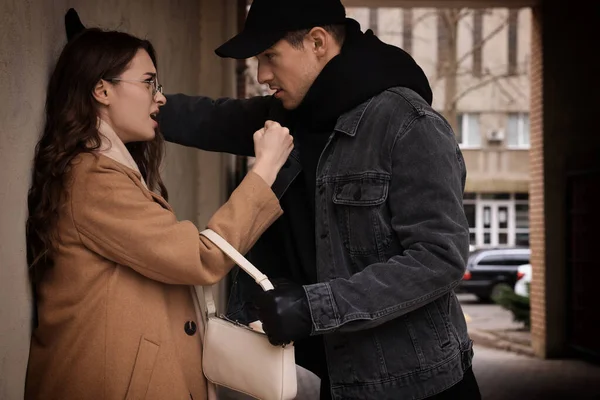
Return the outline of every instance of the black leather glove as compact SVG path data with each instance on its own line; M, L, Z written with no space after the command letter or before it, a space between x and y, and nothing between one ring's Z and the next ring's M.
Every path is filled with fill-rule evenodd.
M267 292L262 292L255 300L255 304L258 309L258 314L263 325L263 329L267 335L271 344L277 346L287 344L293 341L310 336L312 329L312 321L307 298L303 287L290 281L281 279L273 282L275 289Z

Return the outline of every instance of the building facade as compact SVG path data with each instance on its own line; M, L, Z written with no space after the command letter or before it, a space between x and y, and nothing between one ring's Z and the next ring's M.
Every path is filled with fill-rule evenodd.
M380 8L348 7L348 16L359 21L363 30L372 29L383 41L400 47L412 55L428 76L434 92L434 108L443 114L453 126L464 155L468 172L464 205L469 222L472 247L529 246L529 115L530 93L529 82L531 9L481 8L474 9L462 8L449 9L384 7Z

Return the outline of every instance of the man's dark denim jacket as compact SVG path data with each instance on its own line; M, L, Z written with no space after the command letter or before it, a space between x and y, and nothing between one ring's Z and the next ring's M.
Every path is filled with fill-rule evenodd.
M340 117L321 156L317 170L316 193L316 264L318 283L305 285L313 322L313 335L323 335L333 399L421 399L443 391L459 381L471 363L473 352L464 316L453 290L462 279L468 254L469 230L462 203L466 171L463 157L448 123L417 94L407 88L391 88L374 97ZM168 141L205 149L237 153L251 153L251 139L233 137L234 124L258 122L244 120L241 115L248 112L249 103L220 101L207 104L205 99L170 96L163 129ZM235 318L244 319L245 308L250 304L248 285L254 284L239 274L233 286L230 310ZM295 150L272 187L280 197L301 170L298 155ZM236 121L217 123L218 114L225 116L228 111ZM191 111L205 114L189 121ZM267 252L274 248L267 243L260 250ZM201 131L210 125L214 131Z

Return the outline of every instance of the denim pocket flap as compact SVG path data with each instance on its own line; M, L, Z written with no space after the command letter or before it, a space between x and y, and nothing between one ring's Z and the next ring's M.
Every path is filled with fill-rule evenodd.
M388 195L389 179L383 178L364 178L360 179L347 181L341 181L336 183L333 198L333 202L340 205L359 206L370 206L379 205L385 202Z

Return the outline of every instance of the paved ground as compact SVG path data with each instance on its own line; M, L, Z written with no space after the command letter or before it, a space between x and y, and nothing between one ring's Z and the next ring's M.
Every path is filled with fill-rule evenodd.
M459 300L463 309L469 328L485 330L510 329L518 329L522 327L522 324L514 322L510 311L504 309L496 304L492 304L480 303L474 295L468 294L456 294Z
M581 361L563 360L542 360L538 359L483 347L475 347L474 372L479 382L483 400L559 400L600 399L600 367L588 364Z
M562 360L542 360L493 349L475 346L474 372L478 380L483 400L585 400L600 399L600 367L591 365L580 361ZM301 372L300 379L300 389L297 400L318 400L318 379L312 375ZM249 400L248 397L234 395L228 393L220 396L220 400Z
M495 304L480 303L475 296L466 294L457 295L463 309L471 338L476 344L491 347L502 350L509 350L520 354L532 356L534 355L531 345L531 335L529 331L525 329L523 324L515 322L510 312Z

